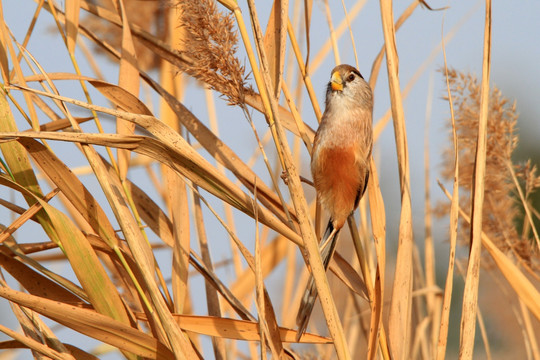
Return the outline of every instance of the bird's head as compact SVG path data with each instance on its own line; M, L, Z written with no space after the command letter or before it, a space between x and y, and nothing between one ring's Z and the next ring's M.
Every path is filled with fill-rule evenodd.
M372 93L369 85L358 70L352 66L345 64L336 66L333 70L332 69L330 82L328 83L326 97L327 107L332 102L340 102L349 107L349 100L360 105L372 106Z

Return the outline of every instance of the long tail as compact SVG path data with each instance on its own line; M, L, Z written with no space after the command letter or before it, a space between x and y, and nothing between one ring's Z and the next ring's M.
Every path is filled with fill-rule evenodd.
M297 341L299 340L306 330L316 299L318 295L317 290L313 276L310 276L309 280L300 305L296 319L296 323L298 327L297 336ZM339 230L334 229L332 222L331 218L320 243L322 247L320 250L323 263L325 270L327 270L336 247Z

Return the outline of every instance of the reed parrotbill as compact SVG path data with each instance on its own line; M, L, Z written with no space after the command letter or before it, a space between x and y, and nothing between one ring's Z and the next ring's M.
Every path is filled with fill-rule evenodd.
M315 136L311 164L311 170L318 200L322 206L330 215L328 225L320 243L321 256L326 270L335 250L338 234L348 217L356 208L365 191L369 176L369 165L373 142L372 123L373 99L371 88L357 69L349 65L342 64L332 70L326 93L325 110L320 124ZM305 332L317 295L317 291L313 277L310 278L297 315L298 339Z

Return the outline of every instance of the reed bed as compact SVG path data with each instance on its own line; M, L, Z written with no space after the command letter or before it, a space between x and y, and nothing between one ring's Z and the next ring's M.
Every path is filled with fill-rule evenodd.
M386 98L374 101L389 104L386 114L375 120L375 154L380 153L380 134L392 124L396 151L399 197L383 197L380 162L372 158L367 195L350 221L327 274L323 269L317 240L326 216L317 205L307 169L316 124L324 109L312 77L330 62L341 63L340 38L348 36L358 67L358 48L351 25L363 10L365 1L339 7L328 1L237 2L232 0L166 1L71 1L61 4L50 1L23 2L34 9L31 18L7 19L0 4L0 66L2 73L0 100L0 202L5 211L0 236L0 296L13 322L1 321L0 358L73 359L121 358L136 359L414 359L477 358L475 352L496 359L488 325L514 320L521 355L540 360L537 334L540 320L538 211L531 206L531 197L540 185L534 164L513 164L512 155L518 144L516 106L490 82L491 52L491 0L485 0L482 74L467 74L444 62L439 74L447 90L443 95L450 114L442 174L433 174L426 140L425 189L419 200L411 190L411 168L404 102L410 89L432 58L419 62L417 73L405 87L400 75L396 31L417 12L437 12L425 1L414 1L397 17L391 1L380 0L380 51L373 59L369 81L371 86L387 86ZM297 342L294 320L309 271L314 275L320 299L307 333ZM45 65L29 44L50 41L63 67ZM322 45L310 37L314 19L325 18L330 36ZM485 313L481 299L495 295L500 303ZM444 224L446 242L436 243L434 224ZM15 20L28 24L21 38L12 32ZM39 20L51 24L48 35L35 30ZM412 202L425 203L425 214L418 219ZM443 50L457 29L452 29L433 53ZM431 205L434 192L448 197L435 208ZM443 178L439 190L428 187L431 177ZM387 219L388 208L399 209L399 219ZM450 333L460 333L456 346L451 345ZM378 78L385 67L387 85ZM422 222L424 232L413 229Z

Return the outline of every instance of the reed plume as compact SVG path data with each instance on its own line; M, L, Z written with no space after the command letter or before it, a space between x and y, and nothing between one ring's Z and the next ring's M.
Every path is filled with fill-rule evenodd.
M234 19L230 13L226 15L218 10L215 1L211 0L192 1L188 0L182 0L178 4L181 14L181 22L186 34L181 45L181 54L192 60L181 70L207 84L213 89L224 95L232 105L241 104L246 90L245 86L246 80L245 69L236 56L238 45L238 37L235 31Z
M523 208L516 195L516 186L511 173L515 172L520 183L525 183L526 198L537 189L540 182L536 174L536 168L529 164L512 164L512 155L518 144L516 104L504 97L499 89L495 88L490 93L488 124L488 129L485 188L486 188L483 213L483 229L503 252L511 251L529 263L533 254L538 254L533 248L533 242L527 230L520 236L515 223L523 215ZM460 206L470 213L470 201L475 163L475 156L480 106L480 84L474 75L463 73L449 68L448 76L454 104L456 131L458 139L460 186ZM453 179L453 148L447 148L443 155L443 177L448 180ZM460 225L462 242L468 241L470 226L462 219ZM439 209L438 214L448 213L449 205L444 203Z

